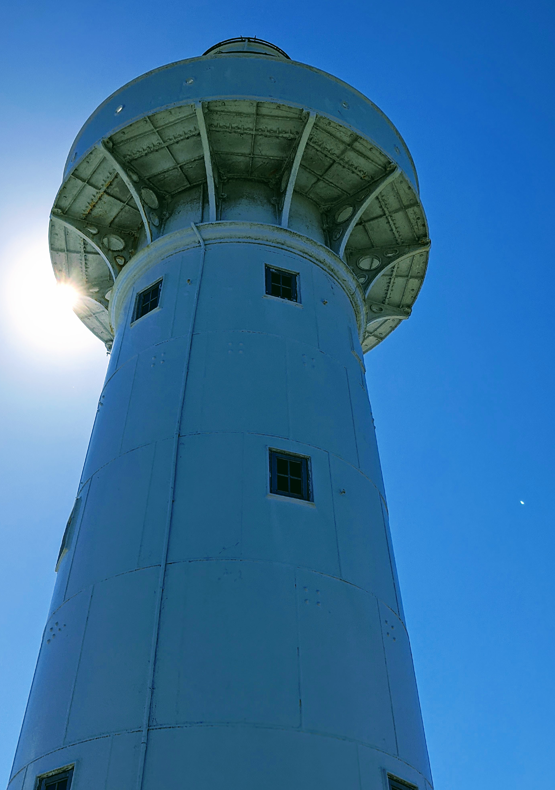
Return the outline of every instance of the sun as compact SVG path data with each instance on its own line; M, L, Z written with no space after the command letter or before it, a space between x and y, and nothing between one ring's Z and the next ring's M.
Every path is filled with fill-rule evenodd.
M95 344L95 339L76 316L73 310L81 297L80 291L69 282L57 283L52 271L46 239L14 243L6 262L7 291L10 296L8 304L11 337L17 336L29 346L54 354L82 350Z
M74 306L78 301L80 297L79 291L73 286L68 283L57 283L54 290L55 298L56 302L63 311L69 308L73 309Z

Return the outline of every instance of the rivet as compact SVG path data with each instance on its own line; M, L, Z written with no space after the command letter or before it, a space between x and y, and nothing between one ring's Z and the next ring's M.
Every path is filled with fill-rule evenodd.
M120 105L116 108L115 113L117 114L121 113L124 108L124 104Z
M187 85L190 85L194 83L194 78L191 77L187 79L186 82Z
M341 106L346 109L349 109L349 105L347 101L346 102L345 100L341 102Z

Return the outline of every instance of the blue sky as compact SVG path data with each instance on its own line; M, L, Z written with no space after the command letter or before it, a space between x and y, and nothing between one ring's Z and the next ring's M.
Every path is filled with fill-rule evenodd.
M0 628L0 784L8 775L54 581L54 561L74 496L107 362L104 348L56 301L47 255L48 216L70 145L83 122L103 99L129 79L165 63L198 55L215 42L236 35L254 35L275 42L294 58L333 73L365 93L385 111L401 131L415 159L433 243L429 273L411 318L367 358L368 378L392 519L392 530L437 790L514 790L551 783L554 722L555 595L552 568L555 552L553 490L555 434L553 418L553 209L555 105L553 101L555 6L547 2L419 2L374 3L289 0L273 5L246 0L231 3L113 2L22 3L0 11L1 158L0 221L1 344L0 431Z

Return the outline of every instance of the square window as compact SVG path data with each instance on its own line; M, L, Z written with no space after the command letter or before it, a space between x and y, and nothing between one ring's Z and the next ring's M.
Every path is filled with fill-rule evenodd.
M270 450L270 492L276 494L304 500L311 501L311 495L309 473L309 458L289 454L274 450Z
M266 294L298 303L298 275L292 272L287 271L266 266Z
M73 773L73 768L69 768L39 779L38 781L37 790L70 790Z
M137 294L133 321L137 320L158 307L160 299L162 280L160 280L141 292Z

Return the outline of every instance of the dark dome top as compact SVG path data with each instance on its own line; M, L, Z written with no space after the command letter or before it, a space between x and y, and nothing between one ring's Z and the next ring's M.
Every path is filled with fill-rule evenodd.
M267 55L275 57L290 58L285 52L270 42L255 38L247 37L239 37L225 40L209 48L203 55L214 54L232 54L246 53Z

